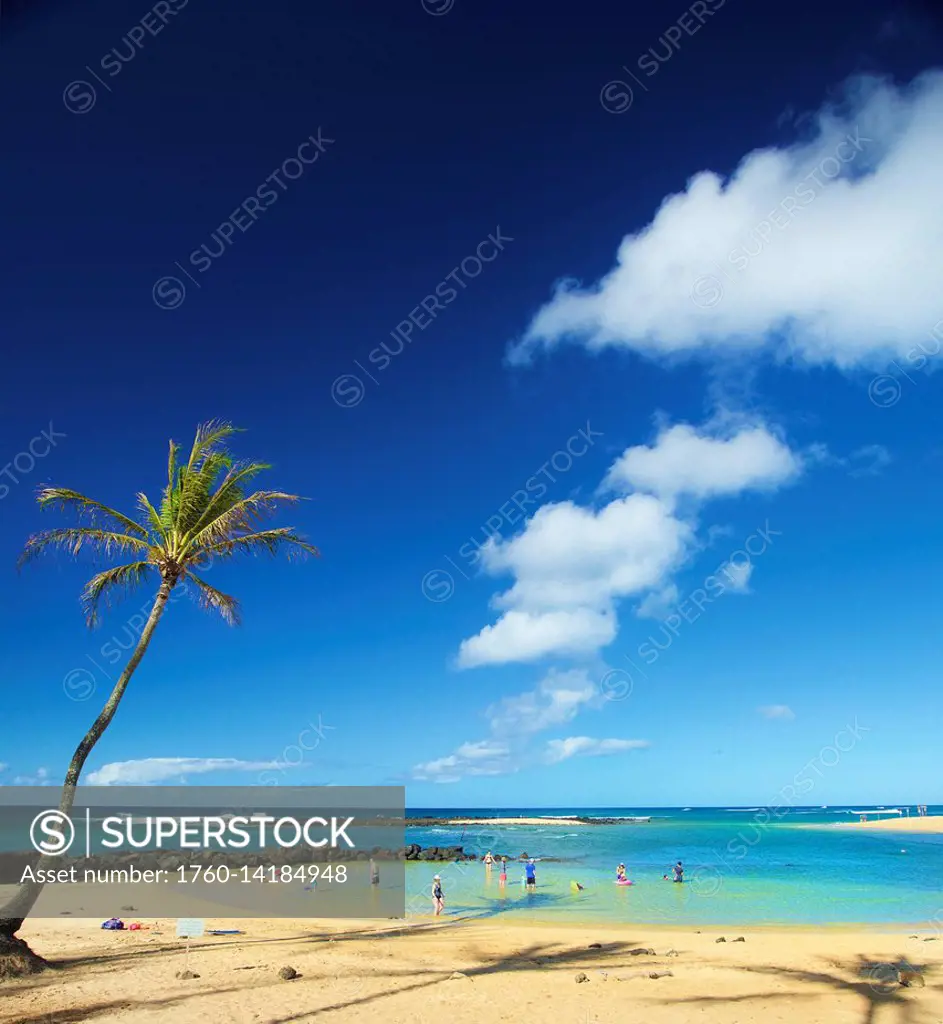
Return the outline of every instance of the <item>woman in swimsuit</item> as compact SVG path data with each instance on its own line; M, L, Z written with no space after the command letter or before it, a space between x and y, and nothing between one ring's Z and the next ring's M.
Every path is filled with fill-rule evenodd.
M488 851L483 859L486 871L490 872L491 869L494 862L494 859L491 851Z
M442 889L440 876L438 874L434 876L432 889L432 893L434 904L434 912L435 916L439 916L444 908L444 894Z

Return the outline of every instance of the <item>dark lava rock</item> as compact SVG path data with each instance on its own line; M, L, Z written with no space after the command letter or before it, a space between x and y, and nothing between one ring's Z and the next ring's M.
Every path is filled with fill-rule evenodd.
M283 980L288 981L301 977L294 968L290 966L282 966L278 972L278 977Z

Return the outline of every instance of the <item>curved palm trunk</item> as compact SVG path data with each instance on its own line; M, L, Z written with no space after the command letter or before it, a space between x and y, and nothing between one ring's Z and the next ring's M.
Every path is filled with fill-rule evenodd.
M67 771L59 803L59 811L68 815L73 807L76 787L86 759L113 719L130 679L146 651L153 633L165 609L170 593L177 581L165 579L161 585L150 614L133 653L117 681L104 707L76 749ZM8 916L0 918L0 977L34 973L46 966L45 961L32 952L22 940L16 938L16 934L41 893L44 885L37 883L25 883L11 900L0 908ZM40 858L37 868L53 867L54 858Z

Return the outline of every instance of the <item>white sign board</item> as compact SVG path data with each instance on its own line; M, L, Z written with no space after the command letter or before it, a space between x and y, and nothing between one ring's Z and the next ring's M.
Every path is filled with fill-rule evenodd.
M176 927L176 936L190 938L204 936L204 921L201 919L178 919Z

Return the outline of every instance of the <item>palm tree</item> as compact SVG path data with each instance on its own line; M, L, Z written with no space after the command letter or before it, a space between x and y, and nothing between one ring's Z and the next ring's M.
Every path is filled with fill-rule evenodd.
M177 443L170 442L166 486L157 509L142 492L137 494L137 517L131 517L73 490L56 487L41 487L37 499L40 507L69 509L85 517L85 525L47 530L30 537L20 558L20 566L49 550L63 550L76 557L85 547L105 556L121 555L130 560L96 574L86 583L82 596L88 626L97 626L103 605L149 580L160 580L152 609L133 652L96 720L78 745L66 773L59 809L67 815L73 806L75 791L86 759L111 722L133 674L146 651L173 589L179 584L194 584L193 594L203 608L217 611L230 626L239 623L237 599L214 588L194 571L213 561L241 554L319 554L292 527L260 528L280 504L298 501L298 496L268 489L246 493L258 475L271 467L263 463L233 461L226 442L238 430L228 423L215 420L198 426L189 458L183 463ZM46 964L15 936L43 887L26 883L2 910L11 916L0 918L0 976L35 972Z

